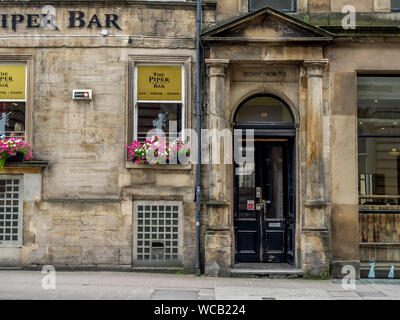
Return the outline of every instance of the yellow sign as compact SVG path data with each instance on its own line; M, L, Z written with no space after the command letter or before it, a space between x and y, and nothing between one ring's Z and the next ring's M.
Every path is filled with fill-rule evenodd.
M182 68L179 66L163 66L153 65L151 66L144 65L138 66L137 79L138 77L137 86L137 100L160 101L178 101L182 100Z
M26 76L26 65L8 65L0 64L0 100L25 100Z

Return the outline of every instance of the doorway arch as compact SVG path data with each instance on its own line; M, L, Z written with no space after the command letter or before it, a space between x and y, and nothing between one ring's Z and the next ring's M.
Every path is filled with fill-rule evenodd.
M235 262L276 263L295 264L295 228L296 224L295 201L295 155L296 119L291 109L283 99L270 94L256 94L245 99L234 112L234 129L242 129L242 142L234 147L253 154L254 168L247 173L245 170L236 170L242 165L235 165L234 172L234 218L235 240ZM251 130L254 134L253 138L247 138L244 134L245 130Z

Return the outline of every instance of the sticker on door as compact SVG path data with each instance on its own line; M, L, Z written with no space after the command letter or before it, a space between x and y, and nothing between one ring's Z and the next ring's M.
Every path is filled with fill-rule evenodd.
M247 210L250 211L254 211L254 205L255 201L253 200L247 200Z

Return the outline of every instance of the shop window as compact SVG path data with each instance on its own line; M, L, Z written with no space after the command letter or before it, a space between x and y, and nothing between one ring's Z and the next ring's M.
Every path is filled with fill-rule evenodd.
M151 136L150 130L158 130L163 132L167 138L171 136L177 137L183 128L184 114L184 67L181 65L156 65L140 64L135 67L135 90L134 97L135 101L134 118L134 139L142 141L146 139L147 136Z
M179 264L180 256L181 222L180 224L182 207L182 203L174 201L135 201L134 210L134 259L137 264L175 264Z
M249 0L249 11L254 11L265 7L269 7L273 9L285 12L296 12L296 0Z
M400 185L400 77L384 76L360 76L358 79L358 155L360 204L365 205L399 205Z
M8 137L20 137L25 139L25 121L27 85L27 67L25 63L13 62L8 63L6 62L1 62L0 65L0 135Z
M0 246L20 246L22 243L22 190L23 192L22 178L18 176L11 176L2 175L0 181Z
M400 11L400 0L391 0L391 11Z

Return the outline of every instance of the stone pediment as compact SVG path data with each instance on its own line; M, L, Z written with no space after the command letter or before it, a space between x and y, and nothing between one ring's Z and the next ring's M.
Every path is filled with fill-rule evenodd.
M240 17L234 20L202 31L202 37L203 41L222 41L245 42L290 42L329 41L333 38L332 34L322 29L304 22L293 17L269 8L264 8Z

